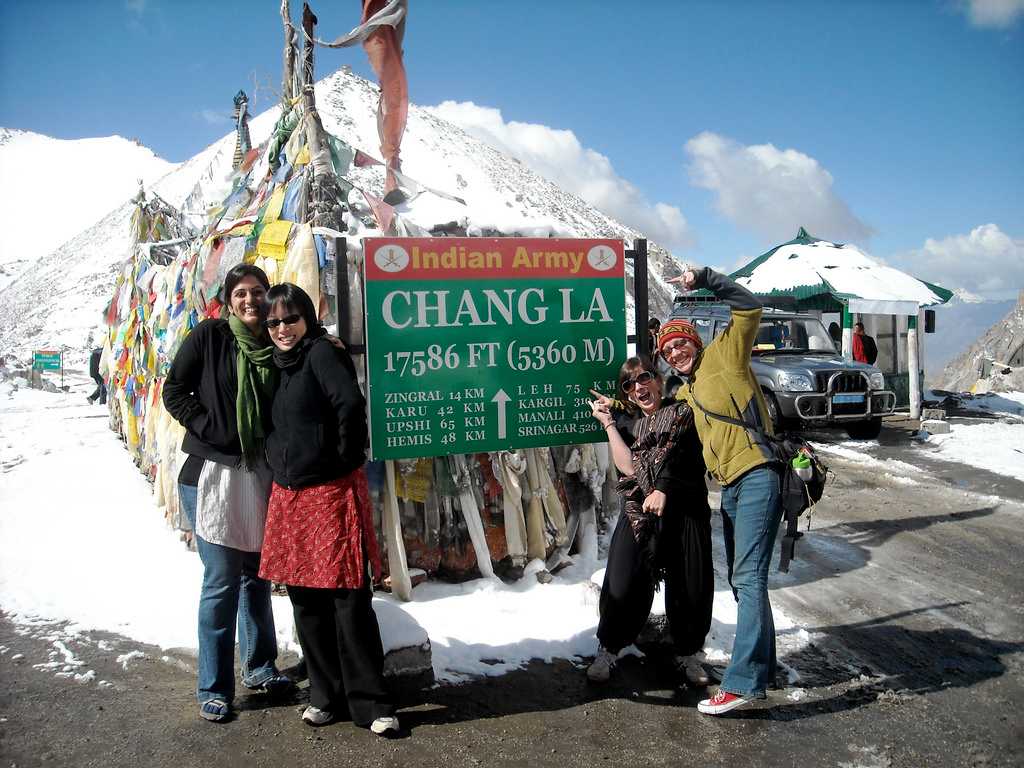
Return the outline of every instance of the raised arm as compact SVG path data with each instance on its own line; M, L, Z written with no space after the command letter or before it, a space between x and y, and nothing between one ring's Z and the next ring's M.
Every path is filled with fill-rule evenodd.
M720 300L729 306L731 311L731 322L723 333L715 340L715 353L721 357L723 363L733 368L745 369L749 364L752 349L757 335L762 314L762 304L751 292L728 277L709 268L705 267L694 272L693 288L707 288Z

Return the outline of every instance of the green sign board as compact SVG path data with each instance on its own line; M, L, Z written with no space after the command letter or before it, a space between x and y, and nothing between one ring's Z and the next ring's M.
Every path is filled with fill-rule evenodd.
M61 351L47 350L33 351L33 364L32 366L34 370L62 370L62 355Z
M590 413L588 389L612 394L626 353L624 258L622 241L604 239L430 238L372 238L364 241L369 417L373 459L396 459L600 441L605 436Z

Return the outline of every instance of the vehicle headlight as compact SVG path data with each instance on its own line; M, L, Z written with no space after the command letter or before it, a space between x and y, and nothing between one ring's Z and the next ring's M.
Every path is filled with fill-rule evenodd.
M781 389L788 391L814 391L815 388L812 379L806 375L781 372L778 376L778 381Z
M883 389L885 385L884 376L881 372L873 372L869 374L869 384L871 389Z

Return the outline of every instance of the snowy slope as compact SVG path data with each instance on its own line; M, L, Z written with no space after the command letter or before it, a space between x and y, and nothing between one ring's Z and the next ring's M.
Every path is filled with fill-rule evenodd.
M497 230L506 234L607 237L631 240L642 235L606 215L522 165L425 110L411 104L402 150L403 171L420 183L464 199L466 206L426 192L398 209L402 216L426 229L453 221L484 231ZM117 266L125 258L129 245L127 225L132 207L126 203L36 263L5 290L0 288L0 351L24 355L32 348L67 345L72 360L85 354L88 334L101 322L101 313L111 291ZM317 105L326 130L370 155L379 156L376 122L377 86L343 69L317 83ZM220 202L226 194L235 138L232 132L154 183L151 188L173 205L181 206L199 222L207 206ZM678 274L680 268L669 253L651 243L650 313L664 316L670 307L672 292L661 277ZM353 169L349 180L377 196L383 195L383 174L380 166ZM250 132L254 146L268 138L279 113L276 106L251 120ZM35 173L46 176L57 171L45 165ZM37 213L30 221L36 226L43 218Z
M30 132L0 128L0 207L6 227L0 228L0 289L7 285L19 270L45 256L135 194L140 178L148 185L176 168L175 164L159 158L150 149L118 136L70 140L57 139Z
M54 629L62 635L102 629L165 648L195 648L197 610L202 570L198 557L186 549L156 509L149 485L125 456L121 440L84 400L92 385L83 374L71 374L68 394L28 390L0 377L0 601L0 607L16 624L38 625L40 621L69 621L70 625ZM415 587L411 603L377 592L373 600L385 651L421 644L429 637L436 679L456 683L477 675L501 675L535 660L570 659L577 662L597 652L598 595L604 564L594 553L573 555L573 564L555 574L550 583L540 583L532 574L543 565L538 559L528 565L528 576L513 584L483 578L459 584L428 582ZM724 663L734 638L736 602L719 573L712 627L704 648L710 662ZM809 635L774 607L780 653L795 652L807 642ZM279 647L295 649L292 612L286 596L272 598ZM76 679L83 684L98 683L83 664ZM652 613L664 615L664 589L656 595ZM39 669L60 674L60 666Z

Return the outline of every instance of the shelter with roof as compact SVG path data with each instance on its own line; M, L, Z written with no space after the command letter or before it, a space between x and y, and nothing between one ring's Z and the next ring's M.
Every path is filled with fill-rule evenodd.
M907 274L868 255L854 245L834 243L814 237L801 227L794 239L774 247L734 272L731 277L763 299L766 304L822 313L836 313L841 316L843 355L849 359L852 355L852 332L855 321L863 322L867 332L875 338L879 353L876 364L886 376L887 387L897 393L897 404L909 405L912 416L919 416L921 397L921 337L918 333L919 320L925 308L943 304L953 296L951 291Z

